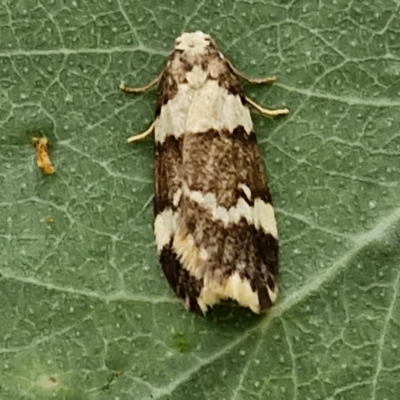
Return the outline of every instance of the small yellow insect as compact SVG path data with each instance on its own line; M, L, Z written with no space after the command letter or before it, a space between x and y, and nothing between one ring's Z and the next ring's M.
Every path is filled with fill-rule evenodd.
M43 173L49 175L54 173L55 169L51 162L49 155L48 139L45 137L33 137L30 142L36 147L37 163L38 167L42 170Z

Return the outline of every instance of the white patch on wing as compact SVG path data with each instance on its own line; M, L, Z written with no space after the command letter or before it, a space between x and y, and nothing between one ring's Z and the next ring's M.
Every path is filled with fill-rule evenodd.
M190 272L190 274L198 279L202 278L204 274L205 264L205 259L208 258L208 254L206 250L202 248L199 249L196 245L193 236L184 228L177 223L177 230L174 236L173 244L173 248L178 257L183 268Z
M170 209L166 209L156 216L154 224L154 230L157 248L158 253L160 253L164 246L168 245L173 237L175 233L176 229L177 213Z
M205 262L208 259L209 255L206 249L197 247L191 234L187 232L184 225L179 223L179 214L170 209L166 209L157 215L155 219L154 227L157 249L159 254L161 253L162 249L170 243L172 238L172 246L181 263L182 267L189 271L191 275L199 279L203 278Z
M209 254L205 248L201 248L199 252L200 259L201 258L203 261L207 261L209 258Z
M184 184L183 189L183 194L209 211L212 215L213 220L219 220L223 222L226 227L229 224L237 224L241 218L245 218L248 224L254 225L256 229L262 229L266 234L270 234L276 239L278 239L278 235L277 226L275 218L273 206L258 198L254 199L254 206L249 205L243 198L239 198L235 206L230 207L229 209L218 205L215 194L210 192L206 193L202 193L201 191L192 191Z
M279 287L275 286L275 291L273 291L267 284L267 291L270 299L273 304L274 304L277 298L278 292L278 288Z
M220 87L216 80L205 80L203 85L199 87L192 87L189 83L179 84L177 94L161 107L161 112L155 123L155 141L162 144L165 140L166 136L173 135L176 139L185 134L191 134L202 133L212 129L220 131L225 130L231 132L239 126L243 126L246 132L250 134L253 129L253 126L249 109L243 105L239 96L231 94L224 88ZM198 85L202 78L200 71L190 77L193 85Z
M199 65L195 65L192 70L186 73L186 78L188 83L191 88L195 89L199 89L204 84L207 79L208 74L206 70L205 70Z
M213 278L209 279L205 278L203 287L198 298L198 303L204 314L207 310L207 307L216 304L225 299L231 299L237 301L241 306L248 307L255 313L260 313L258 294L251 289L250 283L246 278L242 279L236 271L220 284Z
M251 189L247 185L240 183L238 186L239 189L243 191L249 201L251 200L252 196Z
M182 190L180 189L179 189L174 193L173 198L173 205L176 207L178 207L182 194Z
M273 206L269 203L265 203L262 199L255 199L254 204L254 212L255 216L254 223L257 229L261 228L265 233L269 233L276 239L278 239L277 225L275 217L274 210Z

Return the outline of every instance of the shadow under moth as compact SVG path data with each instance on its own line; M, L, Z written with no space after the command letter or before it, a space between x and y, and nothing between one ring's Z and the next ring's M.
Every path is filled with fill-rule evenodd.
M276 116L289 113L287 109L270 110L263 108L245 95L241 86L240 79L253 83L272 83L276 78L253 79L243 76L223 55L212 38L208 34L199 31L192 33L184 33L176 39L174 49L160 75L146 86L135 88L120 85L120 89L129 93L141 93L158 84L158 95L154 121L146 131L128 139L130 143L155 133L155 186L154 209L155 215L154 232L161 267L171 287L187 309L205 314L209 308L223 300L231 299L259 314L275 303L278 291L278 231L263 164L248 106L267 116Z

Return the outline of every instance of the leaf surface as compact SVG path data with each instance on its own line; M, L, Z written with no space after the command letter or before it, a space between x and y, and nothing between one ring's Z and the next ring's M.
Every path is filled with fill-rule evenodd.
M0 399L174 399L236 399L347 399L394 400L398 398L400 361L399 259L400 215L400 92L399 1L379 0L373 2L300 0L295 2L249 1L98 1L46 2L34 0L3 1L0 7L0 366ZM253 115L267 169L279 223L281 243L280 301L267 315L257 317L239 307L220 306L205 319L185 312L171 292L158 266L152 230L152 140L126 145L126 137L146 129L152 121L156 94L129 96L118 91L119 82L141 86L157 76L179 33L200 29L211 34L238 69L251 76L278 75L279 81L271 87L245 85L248 96L267 107L290 107L290 116L273 120ZM49 137L56 174L45 177L36 166L35 153L28 139L39 134Z

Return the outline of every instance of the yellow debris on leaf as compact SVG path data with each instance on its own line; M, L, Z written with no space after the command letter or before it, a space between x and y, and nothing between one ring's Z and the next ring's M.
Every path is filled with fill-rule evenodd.
M46 216L44 219L44 222L48 224L53 224L55 222L54 218L50 216Z
M49 175L54 173L55 169L51 162L49 154L49 143L47 137L33 137L31 140L32 144L36 147L37 163L38 167L42 170L43 173Z

